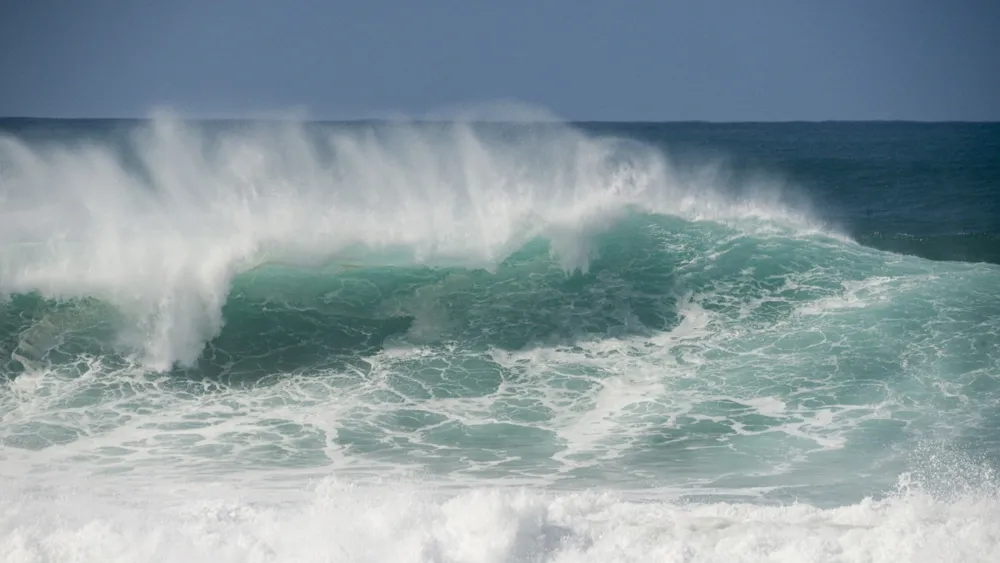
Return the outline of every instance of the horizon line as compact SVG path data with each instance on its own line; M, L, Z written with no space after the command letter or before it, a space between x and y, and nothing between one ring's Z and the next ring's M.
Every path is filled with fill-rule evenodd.
M808 119L762 120L661 119L648 120L626 119L492 119L397 118L377 117L353 118L304 118L265 116L253 117L188 117L178 116L179 121L212 122L245 122L249 121L266 122L297 122L323 124L344 123L395 123L399 122L420 123L464 123L585 124L712 124L720 125L731 124L797 124L870 123L901 124L905 123L920 124L1000 124L1000 119L975 120L963 119L954 120L938 119ZM0 116L1 121L154 121L156 116L134 117L115 116L110 117Z

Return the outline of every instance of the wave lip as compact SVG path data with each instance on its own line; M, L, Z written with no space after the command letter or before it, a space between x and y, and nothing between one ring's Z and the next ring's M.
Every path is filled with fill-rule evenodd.
M586 270L593 250L593 237L632 211L725 221L765 219L807 225L807 221L762 191L738 202L716 190L707 176L680 179L662 153L633 141L588 136L563 125L491 129L464 123L313 130L293 123L212 132L160 116L118 144L29 143L12 137L0 138L0 162L4 163L0 225L0 294L38 292L49 298L98 298L114 305L123 313L122 347L138 351L149 369L164 370L175 364L191 365L223 325L222 311L233 277L267 263L319 264L327 261L443 265L492 269L532 239L546 238L564 270Z

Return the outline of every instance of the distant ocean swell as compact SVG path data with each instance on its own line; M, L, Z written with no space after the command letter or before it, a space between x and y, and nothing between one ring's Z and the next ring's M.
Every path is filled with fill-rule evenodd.
M855 238L859 243L890 252L913 255L935 260L943 260L969 262L987 262L1000 265L1000 233L986 232L928 236L875 232L870 233L859 233Z
M0 521L0 553L8 560L84 560L615 561L787 560L792 561L992 561L999 554L995 465L1000 447L1000 276L994 235L859 234L827 220L765 178L735 185L721 168L672 161L658 148L622 137L597 136L563 125L404 124L315 129L281 124L204 128L161 117L135 129L0 138L0 365L5 381L0 397L4 514Z

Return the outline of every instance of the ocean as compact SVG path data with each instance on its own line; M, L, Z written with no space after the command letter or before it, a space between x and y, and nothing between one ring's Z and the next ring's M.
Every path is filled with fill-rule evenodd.
M158 114L146 120L0 120L0 560L8 562L716 562L750 561L929 562L1000 561L1000 123L683 123L187 121Z

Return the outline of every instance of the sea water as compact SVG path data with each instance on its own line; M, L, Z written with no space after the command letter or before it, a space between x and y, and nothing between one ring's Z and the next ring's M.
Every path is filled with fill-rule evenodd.
M1000 223L1000 126L992 124L585 124L505 122L192 122L160 115L141 121L8 120L0 122L0 560L12 562L81 561L608 562L619 561L1000 561Z

